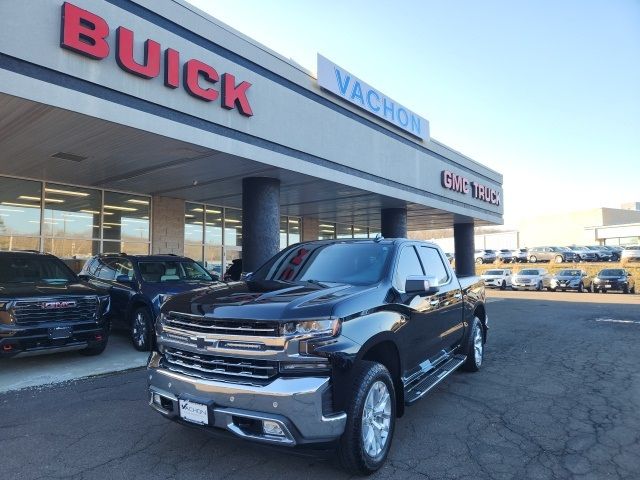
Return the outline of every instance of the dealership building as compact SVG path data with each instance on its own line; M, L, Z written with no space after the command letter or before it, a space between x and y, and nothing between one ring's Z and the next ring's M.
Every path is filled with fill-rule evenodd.
M328 59L319 55L317 76L180 0L34 0L0 3L0 250L33 249L80 261L98 253L125 252L134 254L167 253L188 255L217 271L239 256L249 272L282 247L302 240L377 236L404 237L408 231L453 228L458 268L463 274L473 271L473 226L502 224L502 175L430 138L428 121L394 100Z

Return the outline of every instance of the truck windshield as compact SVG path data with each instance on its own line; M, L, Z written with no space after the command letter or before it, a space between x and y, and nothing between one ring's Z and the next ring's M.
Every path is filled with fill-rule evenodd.
M354 285L369 285L377 283L382 279L392 250L392 245L364 242L362 243L347 243L311 244L287 250L270 261L252 275L251 280L273 280L297 282L343 283Z
M199 280L212 281L212 277L205 269L195 262L191 261L145 261L138 264L143 281L153 283L177 281L195 281Z
M40 256L26 257L28 256L8 256L6 257L0 257L0 284L32 283L41 282L55 283L56 282L74 282L78 279L73 273L63 262L58 259Z

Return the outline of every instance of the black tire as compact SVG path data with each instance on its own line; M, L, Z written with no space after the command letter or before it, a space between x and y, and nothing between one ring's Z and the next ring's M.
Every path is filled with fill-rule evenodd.
M462 364L461 369L468 372L475 372L479 371L482 365L484 357L484 334L482 324L478 317L474 317L467 339L465 340L463 354L467 357L465 362ZM482 341L480 347L481 351L480 352L479 361L475 354L475 349L476 347L475 342L477 333L482 336Z
M587 289L587 292L592 293L594 293L593 283L592 285L591 283Z
M584 291L584 286L582 282L580 282L578 286L578 290L577 288L578 293L583 293Z
M132 343L135 349L139 351L147 351L151 350L155 336L154 325L150 311L147 307L138 307L132 312L130 334Z
M536 291L542 291L543 289L543 284L541 281L537 284Z
M478 264L483 264L484 262L482 258L476 258L475 263Z
M564 258L560 255L557 255L555 258L555 263L562 263L564 262Z
M105 334L103 340L98 344L94 346L88 347L80 351L79 353L86 356L93 356L100 355L106 348L108 341L108 334Z
M353 475L369 475L380 469L386 460L393 438L396 416L396 398L392 379L387 369L381 364L375 362L361 361L353 375L353 380L351 396L347 409L347 421L344 433L340 439L337 452L343 468ZM365 450L364 442L362 437L364 414L365 401L371 389L379 381L386 385L391 401L391 406L389 430L386 442L380 453L373 458Z
M537 263L537 258L536 256L533 256L529 257L529 263Z
M500 290L506 290L506 282L507 281L503 280L500 287Z
M635 285L630 288L630 292L631 294L635 294L636 293L635 289Z
M625 286L622 291L624 295L625 294L629 294L629 287L627 286Z

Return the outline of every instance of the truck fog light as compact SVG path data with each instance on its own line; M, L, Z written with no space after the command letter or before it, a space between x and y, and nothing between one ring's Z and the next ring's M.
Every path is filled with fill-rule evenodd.
M162 406L161 398L159 394L155 393L153 395L153 403L159 406Z
M263 430L264 434L269 435L280 436L284 437L285 434L280 425L277 422L265 420L263 422Z

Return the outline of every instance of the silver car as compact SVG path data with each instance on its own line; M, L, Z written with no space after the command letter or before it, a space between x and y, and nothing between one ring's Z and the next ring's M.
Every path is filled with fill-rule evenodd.
M525 248L520 248L512 251L513 258L514 262L521 263L526 263L528 260L528 250Z
M496 252L493 250L485 249L475 250L475 261L477 264L492 263L496 262Z
M551 276L547 270L542 268L534 268L530 269L524 269L512 276L512 289L517 290L521 289L526 290L535 290L540 291L546 289L551 290Z

